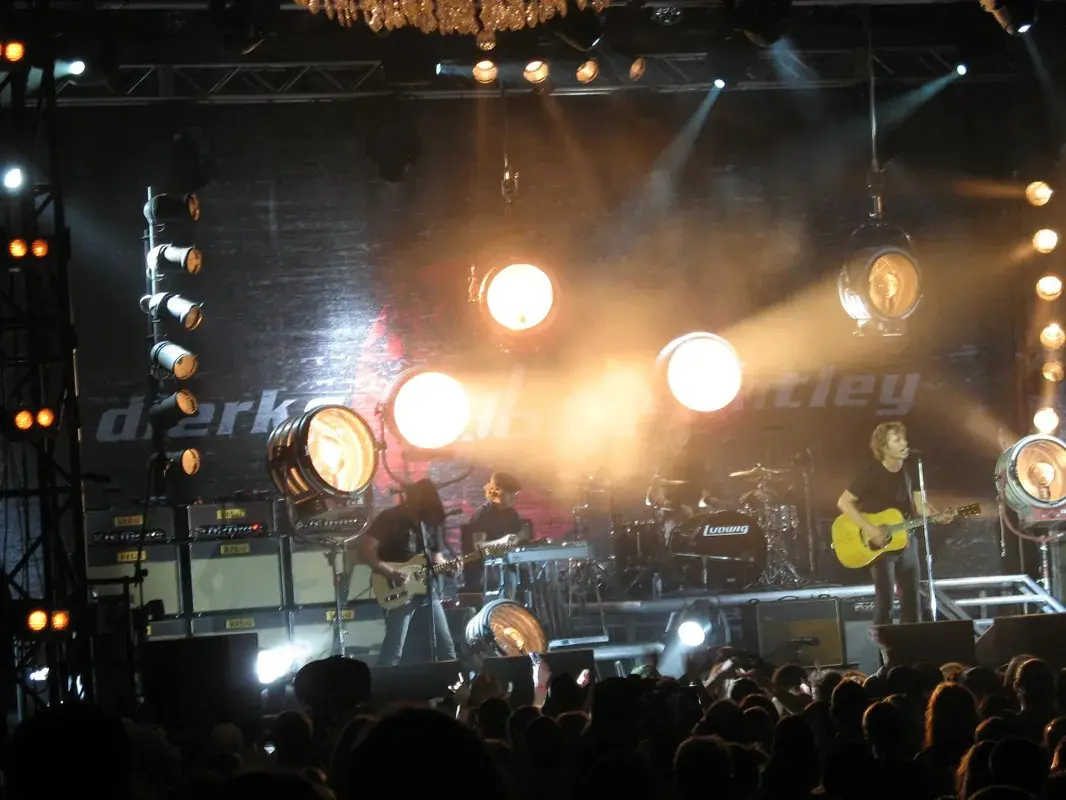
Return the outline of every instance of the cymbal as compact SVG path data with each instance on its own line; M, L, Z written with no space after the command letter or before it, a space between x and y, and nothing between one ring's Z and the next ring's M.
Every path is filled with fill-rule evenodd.
M668 479L655 476L652 480L654 485L661 486L685 486L690 484L691 482L687 480L672 479Z
M790 470L769 468L765 467L757 463L754 467L746 470L737 471L730 473L728 477L733 478L759 478L785 475L790 473Z

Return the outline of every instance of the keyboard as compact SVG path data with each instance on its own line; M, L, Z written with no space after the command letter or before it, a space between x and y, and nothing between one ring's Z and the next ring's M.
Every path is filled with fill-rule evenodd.
M588 542L584 541L526 546L507 552L501 559L502 563L513 564L536 563L550 561L581 560L589 558L590 550Z

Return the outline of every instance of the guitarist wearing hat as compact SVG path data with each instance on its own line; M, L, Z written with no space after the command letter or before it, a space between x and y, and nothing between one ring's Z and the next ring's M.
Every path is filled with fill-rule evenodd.
M837 505L842 514L863 532L869 545L876 548L885 546L889 539L882 529L868 521L864 514L875 514L887 509L897 509L907 517L917 516L922 504L922 498L907 460L909 453L906 428L902 422L893 421L879 424L872 433L870 445L875 461L863 469L839 499ZM911 537L902 552L886 553L872 563L872 572L875 594L874 626L890 624L894 593L899 592L902 624L920 622L920 567L919 548L915 537ZM932 518L937 513L926 502L925 515Z
M529 535L514 506L522 486L516 477L506 472L494 473L484 488L486 502L475 511L465 527L472 536L472 543L475 548L481 549L488 545L514 546L526 540ZM514 565L502 565L500 595L512 600L516 598L519 579L518 567Z

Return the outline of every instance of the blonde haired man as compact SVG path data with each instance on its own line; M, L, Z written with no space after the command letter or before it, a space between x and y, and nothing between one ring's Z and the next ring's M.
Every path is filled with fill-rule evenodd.
M841 512L860 527L874 546L882 546L887 539L881 530L867 521L862 513L877 513L893 507L908 517L915 517L923 502L907 458L910 454L906 428L902 422L893 421L879 424L871 434L870 445L875 461L863 469L839 499L837 505ZM873 563L872 572L875 591L874 626L891 624L893 596L898 591L901 612L900 619L902 623L920 622L920 560L916 538L912 536L905 550L898 554L886 555ZM927 503L925 512L930 516L934 513Z

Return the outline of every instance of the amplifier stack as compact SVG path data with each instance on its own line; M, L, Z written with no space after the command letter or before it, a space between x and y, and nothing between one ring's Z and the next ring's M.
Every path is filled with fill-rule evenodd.
M90 511L85 514L89 584L98 597L129 593L135 607L154 603L149 640L255 632L264 651L293 644L311 659L329 654L332 643L332 621L335 615L333 570L326 549L313 540L324 535L353 536L364 528L369 514L366 508L341 509L317 527L290 521L283 503L254 500L172 507L124 508ZM376 652L384 635L384 616L370 594L368 567L354 565L347 596L354 605L342 613L346 647L359 654ZM145 576L140 586L131 583L138 563Z

